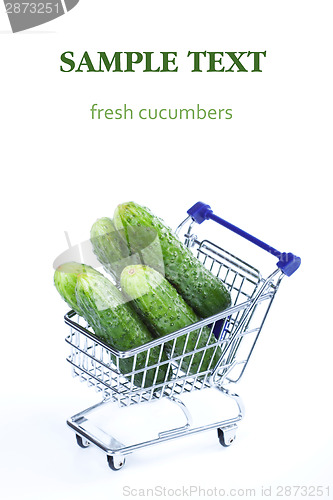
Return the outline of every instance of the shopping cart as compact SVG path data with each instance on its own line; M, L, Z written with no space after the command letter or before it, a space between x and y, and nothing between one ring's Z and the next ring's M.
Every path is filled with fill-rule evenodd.
M187 211L188 217L176 228L178 236L185 228L184 243L208 269L225 283L232 297L232 306L220 313L168 335L126 352L119 351L98 339L88 325L71 310L65 317L65 323L70 326L70 335L66 338L71 350L67 359L72 366L73 374L102 393L102 401L68 419L67 423L75 432L78 445L85 448L91 443L106 453L109 466L116 471L123 467L127 455L138 449L187 435L195 434L210 429L217 429L219 442L223 446L230 446L235 439L238 424L244 415L244 408L240 397L229 388L241 379L279 286L284 275L291 276L301 264L300 258L290 253L282 253L215 215L208 205L199 202ZM91 417L96 410L111 404L124 407L140 403L151 403L165 397L181 409L185 419L185 425L161 431L151 439L124 444L94 423ZM195 227L209 218L245 238L278 258L277 267L267 278L263 278L257 269L206 239L199 241L194 231ZM192 416L180 396L186 393L212 387L234 402L237 414L230 418L195 427L192 423ZM152 348L159 351L158 361L153 365L147 361ZM198 339L192 351L186 345L191 335L196 335ZM202 360L208 351L211 358L211 365L202 369ZM207 333L209 328L209 338L204 344L199 341L203 332ZM183 337L181 354L175 347L179 337ZM146 363L142 365L142 355L146 356ZM190 367L195 365L197 369L194 374ZM123 366L132 368L125 373ZM159 373L165 374L162 382ZM167 349L168 357L162 355ZM120 362L126 358L126 365Z

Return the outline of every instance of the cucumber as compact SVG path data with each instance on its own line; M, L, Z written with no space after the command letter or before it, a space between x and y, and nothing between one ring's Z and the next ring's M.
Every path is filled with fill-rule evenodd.
M100 275L100 273L90 266L83 264L75 262L69 262L59 266L56 270L54 274L54 283L58 292L66 302L74 311L80 315L83 313L77 303L75 291L77 280L78 275L82 273L96 275Z
M192 309L183 299L172 285L157 271L147 266L141 265L134 265L125 267L121 275L121 286L123 291L132 301L146 323L151 326L160 338L194 323L200 319ZM216 345L216 341L209 327L203 327L200 334L200 329L190 332L186 346L186 334L178 337L171 357L181 356L185 353L190 353L195 349L199 349L211 344L211 348L197 353L193 357L189 355L184 357L180 366L182 370L191 374L196 374L213 368L219 360L221 353L221 348ZM168 350L172 349L173 341L169 341Z
M93 225L90 232L90 240L92 244L93 250L98 259L101 263L106 271L112 276L117 283L119 283L121 271L127 265L134 263L132 258L130 260L130 254L126 240L115 228L112 219L104 217L97 220Z
M113 221L117 230L123 229L130 252L141 252L144 257L144 263L164 274L168 281L174 286L184 299L200 317L205 318L223 311L231 305L231 298L227 289L220 279L213 275L192 253L188 248L184 246L170 228L166 226L162 220L152 214L150 210L132 201L118 206L115 211ZM155 239L152 234L153 230L155 234Z
M83 312L83 316L92 327L96 336L109 345L121 351L126 351L143 345L153 340L153 336L146 326L118 289L104 276L97 276L82 274L78 276L76 287L76 296L78 305ZM167 363L162 364L158 369L148 367L167 360L166 354L161 350L161 346L157 346L150 349L148 358L148 350L137 354L136 361L134 356L119 359L119 370L125 375L135 370L140 370L134 377L134 385L147 388L154 384L163 383L166 379Z

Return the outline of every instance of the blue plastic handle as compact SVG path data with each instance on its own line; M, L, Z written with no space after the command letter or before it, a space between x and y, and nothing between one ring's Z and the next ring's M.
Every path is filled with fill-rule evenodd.
M198 202L190 208L187 212L196 223L200 224L205 220L210 219L232 231L270 253L279 259L277 265L281 269L285 275L290 276L300 267L301 262L301 258L291 253L281 252L232 224L219 217L214 214L210 206L201 202Z

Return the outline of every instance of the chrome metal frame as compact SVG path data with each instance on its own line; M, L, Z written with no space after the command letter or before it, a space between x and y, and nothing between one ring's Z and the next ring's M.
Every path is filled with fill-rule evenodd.
M207 240L199 241L192 231L196 224L189 216L177 229L177 234L189 223L184 239L185 245L189 247L209 270L221 279L230 291L233 305L226 310L166 336L129 351L120 351L100 341L87 324L72 311L65 315L65 323L70 326L70 333L66 339L71 348L68 360L73 368L73 374L92 386L104 396L101 402L68 419L67 423L86 444L92 443L107 454L109 465L117 471L125 462L125 456L138 449L169 440L216 428L223 434L223 443L226 447L234 441L238 424L244 415L244 407L240 397L228 388L230 384L236 384L243 375L284 273L278 268L264 280L258 270L222 248ZM98 427L88 418L96 409L114 403L123 406L156 401L165 396L181 409L186 421L184 425L161 432L154 438L148 441L125 445ZM179 396L184 393L213 387L217 388L221 394L233 400L237 411L235 417L193 428L191 415ZM184 340L183 353L175 355L176 342L181 336ZM152 349L159 352L158 363L149 364L149 355ZM211 357L211 366L202 370L202 362L209 349ZM198 338L193 349L187 347L192 334ZM209 333L207 342L203 345L199 342L203 333ZM126 366L131 368L124 372L122 360L126 360ZM153 375L153 383L147 383ZM146 361L142 365L143 355ZM193 365L198 368L193 372ZM166 351L169 357L163 356Z

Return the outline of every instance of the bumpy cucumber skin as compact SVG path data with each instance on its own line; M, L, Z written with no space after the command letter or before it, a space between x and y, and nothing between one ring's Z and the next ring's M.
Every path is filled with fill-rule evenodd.
M56 270L54 274L54 283L57 290L61 296L65 301L74 311L80 315L82 315L82 311L79 306L76 299L75 289L78 275L82 273L96 275L100 275L100 273L90 266L84 264L73 262L69 262L59 266Z
M136 265L125 267L121 275L121 286L124 293L132 300L145 322L153 328L158 336L162 337L194 323L200 319L187 303L183 299L172 285L157 271L147 266ZM192 356L187 356L183 358L181 365L182 370L191 374L207 371L215 366L221 356L221 350L218 346L214 354L216 343L214 336L210 334L210 327L203 327L198 345L197 341L200 330L191 331L184 353L191 353L195 348L199 349L211 344L213 346ZM184 350L186 335L177 338L172 357L182 356ZM173 341L170 341L168 348L172 348Z
M169 282L175 287L185 300L200 317L205 318L218 313L222 311L231 305L231 298L229 292L221 281L211 273L173 233L171 229L165 225L161 219L153 215L149 209L133 202L129 202L119 205L115 210L113 222L117 229L123 229L132 251L144 249L149 241L150 245L145 264L163 273ZM151 235L147 236L144 228L154 228L158 237L153 246L151 242ZM159 259L154 258L154 245L160 247L163 258L163 267Z
M90 232L90 238L94 252L106 271L114 278L117 283L119 282L122 269L133 261L127 261L130 255L127 243L120 233L115 228L112 219L104 217L97 220L93 225Z
M92 327L96 336L109 345L121 351L126 351L150 342L154 337L129 303L124 302L124 297L118 289L106 278L102 275L98 277L85 275L79 275L76 286L76 298L85 318ZM156 368L147 370L145 379L143 382L143 372L134 375L134 385L141 387L150 387L154 382ZM160 346L151 349L147 366L155 365L160 361L167 361L167 356L163 352L160 360ZM124 374L133 371L133 357L119 359L119 369ZM144 370L147 357L147 352L137 354L135 370ZM155 383L164 383L167 370L167 363L159 368Z

